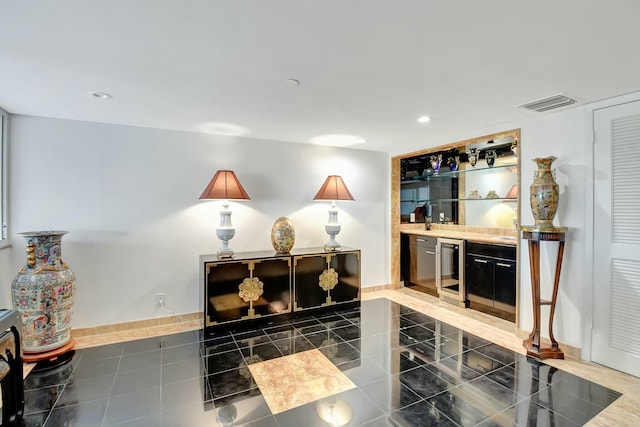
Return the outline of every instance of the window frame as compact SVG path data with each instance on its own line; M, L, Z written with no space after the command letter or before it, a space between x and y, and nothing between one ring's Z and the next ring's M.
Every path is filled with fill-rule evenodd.
M8 238L8 167L8 146L10 119L10 114L6 111L0 108L0 249L10 246Z

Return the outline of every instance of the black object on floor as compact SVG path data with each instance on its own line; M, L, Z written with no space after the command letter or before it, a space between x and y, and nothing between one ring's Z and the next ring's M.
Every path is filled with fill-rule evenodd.
M2 426L13 426L19 424L23 415L24 405L23 370L23 366L21 342L22 326L21 314L16 310L0 310L0 385L2 393Z
M35 366L31 372L38 372L47 371L56 368L69 362L75 355L75 350L71 350L63 354L52 360L44 360L37 362Z

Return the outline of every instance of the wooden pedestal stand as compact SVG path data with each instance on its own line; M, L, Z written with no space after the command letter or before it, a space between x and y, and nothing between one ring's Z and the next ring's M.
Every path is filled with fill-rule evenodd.
M26 363L33 363L43 361L47 361L54 364L60 356L64 355L73 349L75 345L75 341L76 340L72 339L64 345L60 347L56 348L52 350L41 352L34 352L32 353L24 351L23 360Z
M522 226L522 238L528 241L533 307L533 328L528 339L523 341L523 345L527 350L527 355L541 359L551 358L558 359L564 359L564 353L560 350L553 334L553 322L563 256L566 227L556 227L549 229L538 229L532 226ZM552 296L551 300L541 300L540 295L540 252L539 245L540 241L555 241L559 242ZM549 324L549 336L551 343L551 347L541 347L540 337L541 305L550 305Z

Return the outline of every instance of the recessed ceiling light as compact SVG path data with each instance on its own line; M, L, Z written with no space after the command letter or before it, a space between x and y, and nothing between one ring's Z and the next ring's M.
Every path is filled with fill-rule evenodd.
M110 99L113 97L109 94L104 92L93 91L89 91L88 94L91 96L95 98L107 100L105 99Z
M422 116L417 119L417 121L420 123L426 123L430 121L430 117L426 116Z
M286 83L289 85L293 86L297 86L300 85L300 81L296 79L290 78L292 79L286 79L285 82Z

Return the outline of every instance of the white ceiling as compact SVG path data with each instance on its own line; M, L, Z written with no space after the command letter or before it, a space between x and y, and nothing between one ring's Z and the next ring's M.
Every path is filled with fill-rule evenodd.
M432 141L540 114L515 107L520 104L559 93L577 98L580 104L640 90L640 1L636 0L295 0L7 0L0 5L0 105L12 113L201 132L242 134L254 138L304 142L321 135L344 134L359 136L367 141L356 148L401 153L432 145ZM105 101L89 97L88 91L107 91L113 98ZM427 114L433 119L427 124L417 124L416 117ZM293 77L302 83L296 87L285 82Z

